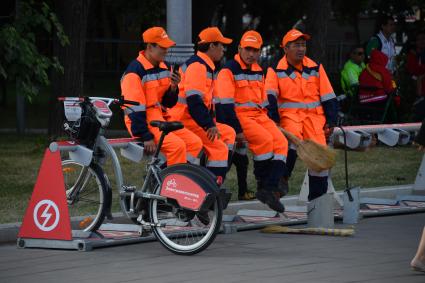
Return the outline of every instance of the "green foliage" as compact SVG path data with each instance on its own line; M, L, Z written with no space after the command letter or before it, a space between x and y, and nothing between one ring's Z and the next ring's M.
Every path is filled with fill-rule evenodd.
M37 4L32 0L19 1L17 7L17 17L13 23L2 26L0 30L0 76L10 81L16 80L19 91L30 100L38 94L40 85L49 85L49 81L48 72L50 68L63 73L63 68L56 57L50 58L40 52L37 46L37 35L42 34L55 34L62 46L69 44L68 38L65 34L62 26L55 15L46 3Z

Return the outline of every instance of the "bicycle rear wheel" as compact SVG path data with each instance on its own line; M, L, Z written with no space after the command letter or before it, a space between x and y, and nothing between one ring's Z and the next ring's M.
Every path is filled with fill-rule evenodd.
M84 166L72 160L64 160L62 163L62 168L64 177L67 201L70 217L72 217L71 224L73 230L94 231L98 229L104 220L105 216L108 187L108 181L102 169L99 165L93 163L89 166Z
M214 199L209 209L201 214L197 212L187 209L183 209L171 201L167 202L155 199L150 199L150 212L151 222L157 224L153 227L153 231L157 238L163 246L172 252L181 255L190 255L198 253L207 248L214 240L219 231L222 219L222 204L218 194ZM174 168L169 167L160 173L163 177L168 171L179 172L186 172L190 171L203 179L203 184L207 186L216 186L209 176L207 176L201 167L195 168L183 165L179 165ZM158 185L155 191L159 195L160 186Z

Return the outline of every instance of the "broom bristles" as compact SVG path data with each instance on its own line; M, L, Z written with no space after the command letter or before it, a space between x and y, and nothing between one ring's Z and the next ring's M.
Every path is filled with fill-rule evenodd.
M322 145L318 144L313 141L309 140L305 140L298 145L297 152L298 156L302 159L308 168L318 172L332 168L335 164L336 160L336 152Z
M301 160L303 160L307 167L311 170L318 172L332 168L335 165L336 155L335 151L331 150L327 147L323 145L317 143L311 140L302 140L295 136L295 135L284 129L280 128L283 134L293 143L297 146L297 153Z

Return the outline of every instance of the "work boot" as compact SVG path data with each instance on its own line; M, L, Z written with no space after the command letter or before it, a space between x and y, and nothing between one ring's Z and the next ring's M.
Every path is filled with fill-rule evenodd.
M255 193L251 191L247 191L243 194L238 196L238 200L252 200L256 198L255 195Z
M279 181L277 191L275 191L275 194L278 199L282 198L283 196L287 195L288 191L289 191L288 178L289 177L281 177Z
M285 207L284 206L279 200L271 191L267 190L260 190L262 191L258 191L256 194L257 199L269 206L268 207L277 212L282 213L285 211Z

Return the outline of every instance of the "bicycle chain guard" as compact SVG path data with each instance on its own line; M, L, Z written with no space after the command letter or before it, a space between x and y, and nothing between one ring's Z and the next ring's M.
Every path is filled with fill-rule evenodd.
M171 173L165 177L162 183L160 195L169 198L175 199L180 207L196 211L200 210L208 194L200 185L191 178L180 173Z

